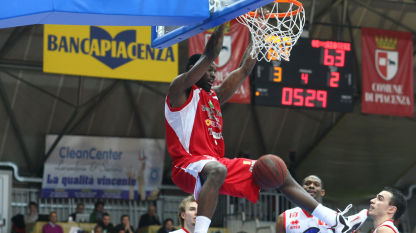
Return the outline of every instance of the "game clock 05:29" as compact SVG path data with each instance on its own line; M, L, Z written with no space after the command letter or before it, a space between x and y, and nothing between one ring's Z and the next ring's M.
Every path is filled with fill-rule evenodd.
M276 106L309 109L317 109L341 112L351 112L353 109L353 90L352 63L352 52L351 44L347 42L328 41L324 40L300 38L292 50L289 62L273 60L270 62L262 61L257 64L253 72L253 98L256 105Z

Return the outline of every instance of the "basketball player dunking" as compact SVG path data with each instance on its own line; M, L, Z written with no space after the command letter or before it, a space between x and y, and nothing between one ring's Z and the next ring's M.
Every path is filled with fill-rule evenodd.
M193 193L198 202L198 215L196 219L195 233L207 233L213 215L218 201L219 193L238 197L242 197L256 203L259 195L259 186L253 181L251 169L255 161L242 158L232 159L224 158L224 142L222 134L222 118L220 105L225 103L234 93L245 79L251 72L256 62L250 55L252 43L250 42L240 63L240 67L230 73L220 86L212 88L215 78L216 67L213 62L218 56L222 48L224 31L224 24L216 28L207 43L203 54L196 54L190 57L186 66L186 72L181 74L172 81L165 102L166 137L168 151L173 160L172 177L173 182L186 192ZM320 204L314 199L288 174L284 183L279 189L290 199L300 206L331 226L339 233L343 233L359 226L366 218L362 212L353 217L346 217Z

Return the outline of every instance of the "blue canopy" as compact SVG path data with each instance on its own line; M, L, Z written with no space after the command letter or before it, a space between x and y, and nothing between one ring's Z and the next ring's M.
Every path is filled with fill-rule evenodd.
M209 4L207 0L0 0L0 28L13 27L34 24L54 24L77 25L98 25L102 26L107 25L134 26L177 25L187 25L201 21L209 17Z

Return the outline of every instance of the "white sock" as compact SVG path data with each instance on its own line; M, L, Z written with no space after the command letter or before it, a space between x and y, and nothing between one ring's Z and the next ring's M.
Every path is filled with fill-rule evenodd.
M205 216L197 216L196 219L195 228L194 233L207 233L211 222L211 221L212 220Z
M336 224L336 218L337 212L329 208L324 206L321 204L320 204L313 210L312 215L314 216L321 220L327 224L332 227L333 226Z

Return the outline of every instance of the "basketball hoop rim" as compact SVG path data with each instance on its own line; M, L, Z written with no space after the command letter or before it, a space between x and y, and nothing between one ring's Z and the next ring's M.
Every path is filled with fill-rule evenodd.
M300 2L296 0L276 0L273 2L278 3L291 3L299 7L297 9L290 12L282 13L272 13L265 15L265 17L270 18L283 18L288 16L292 16L297 14L303 10L303 4ZM246 14L246 15L253 18L257 17L257 13L252 11L251 11Z

